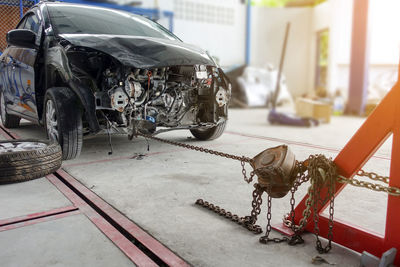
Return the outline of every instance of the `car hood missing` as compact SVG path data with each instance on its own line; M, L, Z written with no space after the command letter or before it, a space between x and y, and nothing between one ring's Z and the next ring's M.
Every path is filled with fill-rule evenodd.
M214 62L207 53L203 50L194 46L178 41L157 38L130 36L114 35L73 34L62 34L59 36L68 41L72 44L76 46L88 47L103 52L112 56L125 65L137 68L152 68L179 65L192 65L199 64L215 66Z

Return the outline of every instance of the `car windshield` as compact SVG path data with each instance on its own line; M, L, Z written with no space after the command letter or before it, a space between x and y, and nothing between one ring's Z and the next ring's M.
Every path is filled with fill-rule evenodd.
M96 34L119 35L142 36L159 38L173 40L179 40L178 38L157 23L143 17L122 11L91 6L55 4L56 5L48 5L48 8L50 19L58 34Z

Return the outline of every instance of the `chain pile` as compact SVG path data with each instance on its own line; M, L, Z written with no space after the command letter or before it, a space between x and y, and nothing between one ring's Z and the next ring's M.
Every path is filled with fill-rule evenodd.
M400 189L395 187L385 186L364 181L359 180L354 178L350 179L338 174L334 162L323 155L312 155L303 162L296 161L294 175L296 176L292 187L290 191L291 195L290 201L291 209L290 213L285 215L283 221L284 225L292 230L295 234L290 238L286 237L278 238L270 238L271 227L272 207L272 199L268 194L267 205L267 220L266 233L258 240L262 243L266 244L270 242L278 243L282 242L286 242L290 245L305 243L301 236L304 231L311 214L314 225L314 233L316 237L316 248L319 253L328 253L331 249L331 244L333 236L333 224L335 189L336 182L349 184L357 187L361 187L377 191L385 192L393 196L400 196ZM218 206L198 198L195 204L199 205L212 211L244 227L255 234L261 234L262 230L260 226L256 224L258 217L261 214L262 196L265 191L258 183L254 183L254 187L251 212L249 216L240 217ZM150 135L142 133L136 135L172 145L196 151L210 154L230 159L241 161L242 173L244 181L248 183L252 182L257 170L252 170L249 177L245 167L246 163L252 164L253 159L243 156L234 155L201 147L163 139ZM295 224L295 193L302 184L307 182L311 182L308 190L308 197L305 202L305 207L298 225ZM324 248L319 237L319 217L318 212L319 208L326 204L329 200L329 228L327 237L328 242ZM389 182L389 177L384 177L372 172L367 172L360 170L357 175L388 184ZM321 192L326 189L325 197L321 199Z

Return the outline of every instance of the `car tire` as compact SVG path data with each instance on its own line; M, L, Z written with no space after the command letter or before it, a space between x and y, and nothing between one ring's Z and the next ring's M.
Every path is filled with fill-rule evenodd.
M190 130L193 136L198 139L201 140L212 140L216 139L222 135L226 127L227 121L225 121L211 128L201 129L194 129Z
M60 144L62 151L62 158L65 160L73 159L79 156L82 148L82 115L78 99L74 92L68 88L62 87L55 87L47 90L44 103L44 123L47 135L50 140L56 140Z
M21 118L17 116L8 114L6 110L5 100L3 92L0 92L0 113L2 125L6 127L7 128L16 128L19 126Z
M3 184L19 182L31 180L43 177L54 172L61 167L62 157L61 148L57 142L45 140L46 141L40 140L26 139L28 140L14 140L0 141L0 184Z

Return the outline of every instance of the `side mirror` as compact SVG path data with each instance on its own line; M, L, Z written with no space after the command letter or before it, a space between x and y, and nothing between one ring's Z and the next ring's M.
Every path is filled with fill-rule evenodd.
M35 42L36 38L36 34L33 31L25 29L16 29L8 32L6 38L8 44L11 45L24 48L34 48L36 47Z

